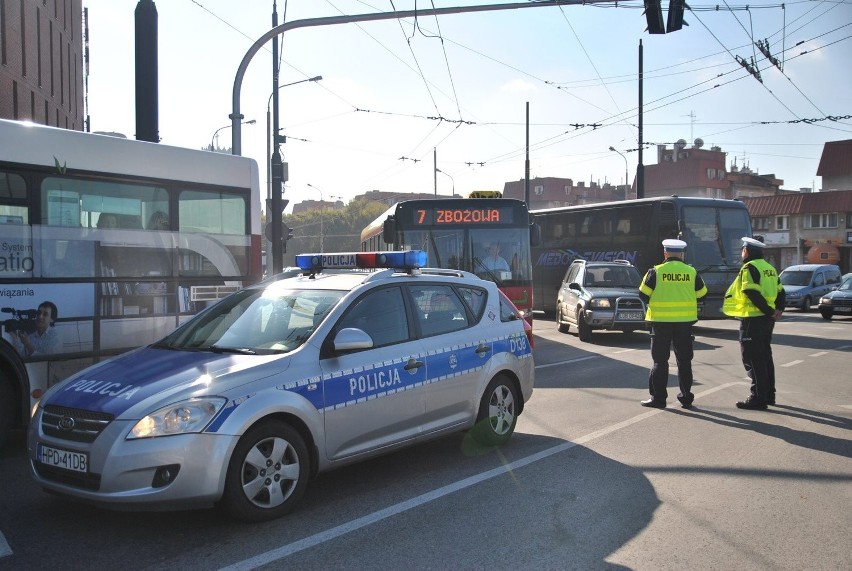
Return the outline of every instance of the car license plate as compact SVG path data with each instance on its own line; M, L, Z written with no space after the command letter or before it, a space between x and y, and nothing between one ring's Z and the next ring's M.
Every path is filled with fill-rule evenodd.
M38 446L38 460L42 463L47 465L77 472L86 472L88 464L86 454L58 449L40 444Z
M833 310L833 311L838 312L848 312L852 311L852 307L847 307L843 306L845 307L835 307Z
M617 320L642 320L644 317L643 313L638 311L623 311L617 313Z

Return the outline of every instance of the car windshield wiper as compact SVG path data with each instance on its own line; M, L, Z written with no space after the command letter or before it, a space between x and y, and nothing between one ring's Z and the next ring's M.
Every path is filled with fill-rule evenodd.
M256 355L257 353L255 350L247 348L231 347L224 347L215 345L211 345L208 349L216 353L229 353L249 355Z
M182 350L182 348L178 347L162 342L158 342L150 345L149 348L162 349L176 351Z

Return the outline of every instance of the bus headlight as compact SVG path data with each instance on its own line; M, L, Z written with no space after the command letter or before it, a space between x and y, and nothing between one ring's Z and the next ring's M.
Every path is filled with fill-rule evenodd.
M226 403L227 399L220 397L211 397L207 398L192 399L168 405L144 417L136 423L128 435L127 439L147 438L177 434L199 432L205 428Z

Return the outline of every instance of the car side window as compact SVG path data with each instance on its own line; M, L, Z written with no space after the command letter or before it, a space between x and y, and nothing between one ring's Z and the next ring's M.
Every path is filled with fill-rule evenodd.
M478 288L472 288L462 287L464 288L459 288L462 298L477 322L480 320L485 308L488 296L486 290Z
M575 281L580 267L579 265L573 264L568 270L564 279L564 284L569 284Z
M435 284L423 284L409 287L417 309L417 314L423 336L430 336L459 330L468 327L468 316L462 301L451 287Z
M409 340L409 327L402 292L399 287L389 287L373 289L352 305L349 311L341 320L337 328L338 332L341 328L356 328L364 331L372 338L375 348Z

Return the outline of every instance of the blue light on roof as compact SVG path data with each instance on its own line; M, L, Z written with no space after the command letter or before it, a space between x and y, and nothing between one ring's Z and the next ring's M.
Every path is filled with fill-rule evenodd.
M303 270L340 269L372 269L391 268L405 270L410 270L424 267L427 262L426 252L419 250L411 250L409 251L387 252L374 252L326 253L300 254L295 257L296 265Z

